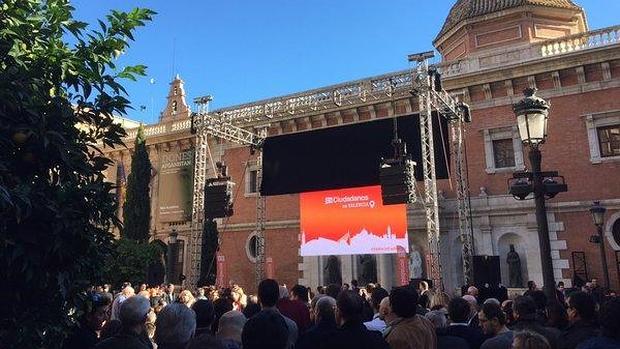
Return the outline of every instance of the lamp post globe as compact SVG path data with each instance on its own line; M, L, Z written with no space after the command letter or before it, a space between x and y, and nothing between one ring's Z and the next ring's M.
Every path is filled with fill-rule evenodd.
M537 90L534 88L526 88L523 93L525 97L512 106L517 119L517 124L521 140L524 144L532 147L536 147L545 142L547 135L547 130L548 116L550 105L547 101L535 95Z

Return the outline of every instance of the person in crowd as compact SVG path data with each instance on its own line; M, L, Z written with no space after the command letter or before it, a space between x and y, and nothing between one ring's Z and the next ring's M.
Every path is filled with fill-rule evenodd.
M437 338L437 349L451 349L455 348L462 349L470 349L469 344L463 338L447 335L445 330L448 325L447 315L441 310L432 310L425 315L425 318L429 320L434 326Z
M528 296L533 292L537 290L538 290L537 284L535 283L536 282L531 280L527 282L527 289L523 296Z
M258 313L261 309L260 305L256 303L249 303L243 310L243 312L244 316L248 319L252 317Z
M481 349L511 349L513 338L513 332L506 327L506 317L499 304L492 302L485 302L478 314L479 320L483 333L489 338L481 344Z
M199 300L206 300L207 298L205 292L205 288L203 287L199 287L197 290L197 294L196 299Z
M326 345L329 338L335 333L337 328L335 318L336 300L328 296L322 296L316 303L313 316L315 324L302 335L296 345L296 349L305 349L324 348Z
M346 283L344 283L341 288L341 291L346 291L350 290L350 285Z
M391 308L390 303L389 297L385 297L380 303L379 310L379 318L385 322L386 328L381 332L384 338L391 330L391 324L394 323L397 317L393 312Z
M111 313L110 320L118 320L120 315L120 310L122 303L130 297L135 296L135 290L129 285L125 286L122 290L116 297L112 303L111 309Z
M139 295L148 299L149 299L149 303L150 301L150 292L147 290L143 290L139 292L138 291L138 295Z
M172 282L167 285L166 292L164 295L164 300L165 300L167 304L171 304L177 301L177 297L175 293L175 286Z
M317 285L316 290L317 295L324 294L325 294L325 287L323 286L318 286Z
M80 317L78 324L72 331L70 335L65 341L63 345L63 349L89 349L94 348L98 341L97 333L102 329L104 323L107 319L109 315L109 310L111 302L102 292L92 292L86 295L87 308L86 312Z
M180 303L174 303L168 305L161 311L157 317L156 324L155 341L157 344L157 349L184 349L188 344L194 335L196 328L196 315L194 311L185 305Z
M357 293L359 293L359 285L358 280L354 279L352 279L351 282L351 290Z
M447 308L450 300L450 296L447 293L443 292L436 292L431 298L430 309L431 311L436 310L440 310L447 314Z
M232 310L222 315L220 319L216 337L224 344L227 349L241 349L242 341L241 337L243 328L247 320L241 311Z
M512 347L514 349L552 349L547 339L543 336L536 332L528 331L522 331L516 333L513 340Z
M470 314L467 322L469 326L479 328L478 315L478 304L477 300L474 296L470 295L466 295L462 297L462 298L468 302L470 306Z
M278 349L293 348L297 340L298 332L295 322L281 314L276 306L280 293L279 287L276 281L272 279L265 279L258 284L258 297L262 310L247 321L242 332L242 343L244 349L256 349L269 348Z
M593 298L597 305L598 304L602 304L604 297L605 293L602 287L600 287L598 283L598 279L594 278L591 281L590 291Z
M314 316L315 316L316 305L319 299L326 296L325 294L316 294L318 295L314 296L310 302L310 310L309 308L310 313L311 323L315 324L316 323L315 320Z
M557 342L560 332L559 330L547 327L544 327L544 325L537 316L536 311L536 305L533 299L528 296L517 296L513 302L513 313L515 320L512 326L512 330L517 331L524 331L526 330L535 332L545 337L552 348L557 348Z
M463 298L459 297L453 298L448 305L448 314L451 322L445 333L449 335L459 337L465 339L468 343L471 349L479 349L485 338L480 329L481 328L469 326L468 322L470 319L472 309L470 303L464 299L465 295Z
M144 283L142 283L141 285L140 283L139 292L146 291L147 291L148 286Z
M179 293L179 294L177 299L179 303L183 304L189 308L191 308L194 303L195 303L195 299L192 293L188 290L184 290Z
M291 299L289 296L289 292L285 286L279 286L279 293L280 299L277 301L276 306L280 313L286 317L292 319L295 323L300 333L302 333L310 327L311 323L309 310L306 304L297 299Z
M388 292L382 288L376 288L371 295L371 305L374 312L373 317L371 321L364 322L364 324L369 330L374 331L378 331L382 333L385 330L386 326L385 322L380 318L379 310L381 301L385 298L389 296Z
M547 297L542 290L535 290L531 292L530 291L529 296L533 299L536 306L536 314L538 321L542 324L546 323L547 319L545 310L548 303Z
M151 304L151 307L154 308L158 305L163 298L162 296L162 292L159 286L157 286L149 289L150 295L149 299Z
M437 340L434 327L426 318L417 314L418 295L416 291L408 286L394 288L390 294L389 298L391 310L398 318L390 323L391 329L385 338L392 349L404 349L425 348L432 349L436 348Z
M337 299L338 296L342 289L342 286L337 284L329 284L325 289L325 294L335 299Z
M510 330L515 320L512 308L513 306L513 300L506 300L502 302L501 306L502 310L506 315L507 326Z
M603 304L600 309L599 319L601 326L601 332L600 336L590 338L577 346L577 349L615 349L620 348L620 298L612 298Z
M112 336L102 341L95 346L96 349L115 349L119 348L130 349L152 349L152 345L147 337L145 324L149 313L151 310L149 300L141 296L134 295L126 299L120 307L119 315L119 319L121 323L121 328L119 332Z
M353 291L342 291L339 295L336 302L336 310L335 317L338 328L332 335L327 338L326 349L343 349L347 348L366 349L388 349L389 347L382 337L381 334L375 331L370 331L362 324L363 298Z
M295 301L299 301L301 302L308 307L309 307L310 298L309 297L309 289L302 285L297 284L291 288L290 295L291 300Z
M569 324L567 312L566 308L561 304L556 301L547 305L546 310L546 315L547 319L546 326L549 327L555 328L561 331L566 330Z
M219 324L219 320L223 314L229 311L233 310L232 301L228 298L223 297L217 299L213 302L215 317L214 315L214 320L212 325L212 329L211 333L215 333L217 330Z
M235 310L242 311L247 305L247 297L244 292L244 291L240 286L236 284L232 286L231 291L231 298L233 302L233 310Z
M215 316L215 312L214 307L212 302L206 299L202 299L197 301L192 305L191 309L195 312L196 316L196 327L195 336L197 337L201 335L212 335L212 325L214 321Z
M106 297L107 298L111 301L114 299L113 295L110 290L111 290L111 285L109 284L104 284L102 287L102 292Z
M473 286L469 286L467 289L466 295L468 295L472 296L478 300L480 296L480 292L477 287Z
M596 319L596 305L592 296L582 292L575 292L570 295L567 301L568 308L567 310L569 325L567 329L563 332L558 341L559 349L574 349L582 342L599 334L598 325Z
M156 328L156 320L157 316L153 310L152 308L151 310L148 314L145 323L146 332L149 342L150 340L151 345L155 344L154 341L154 336ZM155 347L157 346L152 346Z
M556 288L556 300L561 304L565 304L565 285L563 281L559 281Z
M419 306L424 309L427 311L430 310L430 306L432 295L432 293L428 284L429 283L423 280L418 283L418 295L419 293L418 301Z
M483 306L485 304L494 304L501 307L500 302L498 299L494 298L488 298L483 302Z

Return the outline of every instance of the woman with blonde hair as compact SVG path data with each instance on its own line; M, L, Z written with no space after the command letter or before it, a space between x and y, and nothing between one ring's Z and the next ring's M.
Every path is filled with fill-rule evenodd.
M432 295L430 303L430 309L431 311L436 310L446 310L447 312L448 304L450 301L450 297L447 293L443 292L439 292Z
M195 299L191 292L188 290L184 290L182 291L181 291L178 298L179 302L180 303L185 305L190 308L195 303Z
M233 303L233 310L242 311L247 305L247 297L244 292L242 288L238 285L236 285L236 284L232 286L231 291L231 296Z

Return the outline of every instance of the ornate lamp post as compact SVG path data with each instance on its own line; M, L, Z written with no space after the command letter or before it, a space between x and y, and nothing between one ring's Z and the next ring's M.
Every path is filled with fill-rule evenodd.
M541 172L541 165L542 156L539 147L546 141L548 114L551 105L543 99L535 96L536 89L528 88L524 90L525 98L512 106L516 116L520 137L524 145L529 146L529 158L532 169L528 172L521 172L515 173L509 183L509 191L517 200L524 200L532 193L535 201L539 245L541 257L544 291L549 300L555 299L555 283L551 253L548 225L545 203L546 198L553 198L557 193L568 191L563 178L558 175L557 171Z
M607 263L607 258L606 258L604 242L603 233L604 216L607 209L601 205L599 201L595 201L590 209L594 224L597 227L598 237L596 241L599 245L605 285L606 289L610 287L609 274Z
M167 268L166 277L167 283L175 283L175 280L173 278L175 272L176 256L175 256L177 241L178 234L176 229L172 229L169 235L168 240L167 263Z

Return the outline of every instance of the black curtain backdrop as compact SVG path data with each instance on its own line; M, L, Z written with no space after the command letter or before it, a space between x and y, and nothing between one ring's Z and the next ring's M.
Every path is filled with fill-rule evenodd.
M379 169L382 158L391 158L393 154L392 140L393 136L393 118L385 119L287 135L270 137L265 140L263 158L263 177L260 195L266 196L375 185L379 185ZM422 169L419 118L418 114L398 117L398 135L407 143L407 150L417 164L415 175L418 181L422 180ZM449 151L448 142L448 126L444 117L439 118L433 113L434 131L434 149L437 179L448 178ZM441 133L443 131L443 144Z

